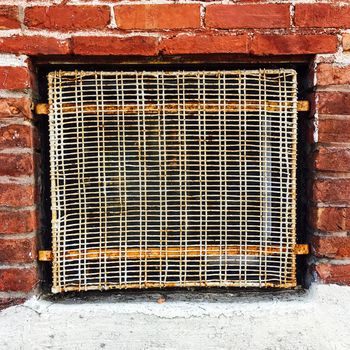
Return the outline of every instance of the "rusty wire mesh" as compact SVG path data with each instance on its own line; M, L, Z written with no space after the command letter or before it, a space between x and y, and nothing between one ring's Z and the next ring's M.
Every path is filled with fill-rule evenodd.
M279 70L115 72L97 71L53 72L49 74L50 142L53 250L53 292L93 289L210 286L271 287L291 287L295 285L295 256L293 252L295 241L296 141L297 90L295 70Z

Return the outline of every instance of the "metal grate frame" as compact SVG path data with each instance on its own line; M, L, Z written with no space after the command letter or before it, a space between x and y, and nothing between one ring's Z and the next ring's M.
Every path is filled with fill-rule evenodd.
M296 156L297 92L296 71L287 69L263 70L140 72L77 71L71 72L56 71L49 74L49 105L53 254L53 292L79 291L92 289L211 286L264 287L286 288L295 286Z

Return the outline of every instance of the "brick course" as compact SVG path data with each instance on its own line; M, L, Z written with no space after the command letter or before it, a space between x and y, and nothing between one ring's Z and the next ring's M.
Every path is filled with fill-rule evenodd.
M167 4L155 5L149 4L151 5L125 5L117 6L114 8L116 20L118 28L126 30L132 30L139 29L144 30L167 29L186 29L190 28L194 29L200 27L200 6L197 4Z
M217 5L209 5L206 9L205 23L208 28L233 29L242 28L288 28L290 25L290 12L288 4L243 4L223 5L219 4Z
M51 7L40 6L30 7L25 10L24 24L29 28L65 31L87 30L92 29L105 29L109 23L110 17L110 10L108 6L83 6L49 6Z

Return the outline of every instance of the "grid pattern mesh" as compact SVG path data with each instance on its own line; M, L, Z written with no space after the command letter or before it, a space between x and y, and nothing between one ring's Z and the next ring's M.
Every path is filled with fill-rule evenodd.
M295 255L296 139L297 94L296 73L292 70L203 71L75 72L56 71L49 74L51 191L52 200L53 262L53 292L93 289L210 286L269 287L295 287Z

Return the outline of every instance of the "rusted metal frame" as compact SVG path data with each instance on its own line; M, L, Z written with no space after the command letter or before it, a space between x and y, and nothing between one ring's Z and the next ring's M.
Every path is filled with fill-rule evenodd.
M122 258L131 259L158 259L168 257L168 258L197 257L201 257L201 250L200 246L176 246L178 247L149 248L145 249L139 248L117 249L108 249L104 251L100 251L99 249L87 249L86 251L70 250L66 252L65 259L70 260L77 260L83 255L88 260L99 260L101 257L113 260ZM209 256L238 256L242 254L253 256L259 256L260 254L275 255L287 252L287 248L282 248L278 245L274 246L268 246L267 249L258 245L252 245L245 247L241 247L238 245L228 245L227 248L217 245L208 245L205 253ZM309 246L306 244L295 244L292 253L296 255L304 255L309 253ZM40 250L38 256L38 261L52 261L52 251L46 250Z
M144 108L144 112L150 114L158 114L163 112L172 114L179 113L179 108L180 110L188 113L201 111L206 112L217 112L225 110L227 112L232 112L243 111L247 112L254 111L260 111L262 104L267 111L275 112L279 112L287 107L291 107L291 103L283 104L271 101L261 102L257 100L255 101L249 101L249 104L246 103L243 107L234 102L227 102L220 105L213 103L199 104L201 103L187 103L179 105L177 104L167 104L163 105L151 104L145 104ZM104 113L107 114L121 113L128 114L136 114L138 110L138 105L104 105ZM40 103L35 106L35 114L40 115L47 115L49 112L49 105L45 103ZM310 108L309 101L303 100L297 101L297 112L304 112L309 111ZM64 103L62 106L63 113L77 113L77 106L73 103ZM97 113L97 105L92 105L90 106L83 106L83 112L90 113Z

